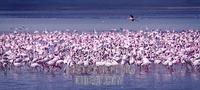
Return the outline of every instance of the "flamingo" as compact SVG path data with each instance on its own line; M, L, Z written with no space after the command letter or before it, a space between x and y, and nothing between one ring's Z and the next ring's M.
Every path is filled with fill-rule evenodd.
M118 65L118 63L114 60L111 61L111 62L113 66Z
M35 63L31 63L30 66L32 68L37 70L42 68L42 66L36 62Z
M156 31L150 32L141 31L137 32L131 32L125 29L123 29L127 31L125 33L109 32L103 32L98 34L94 33L86 33L82 34L74 33L63 33L58 31L46 33L42 33L42 34L38 32L33 34L27 33L14 33L4 34L0 35L0 57L4 59L0 61L1 67L9 66L9 64L16 67L21 67L27 64L33 65L38 64L44 67L52 67L61 66L64 64L67 66L71 66L75 64L78 64L86 66L90 65L91 62L98 66L109 66L121 64L123 65L127 63L132 64L136 64L143 67L149 66L151 63L160 64L166 65L170 69L174 69L171 67L179 63L185 64L188 66L198 68L199 65L200 49L198 48L200 44L198 41L200 40L198 36L200 35L199 32L194 31L177 33L178 32L160 32ZM130 15L130 20L135 21L135 17L132 15ZM101 57L102 54L105 57Z
M161 62L161 60L154 60L155 65L156 64L160 64Z
M196 70L200 70L200 59L193 61L192 63L194 67Z
M131 56L129 62L130 65L135 63L135 59Z
M151 63L148 58L144 57L143 57L141 65L142 66L144 67L146 71L149 71L149 67L148 67Z
M61 66L59 65L63 64L63 60L57 60L55 65L57 66Z
M173 69L173 61L172 63L171 58L163 62L163 65L166 65L171 72L175 71Z
M105 65L105 62L103 61L97 61L95 65L97 66L101 66Z
M89 64L89 61L87 60L85 61L83 61L83 65L86 66L90 65Z
M112 64L110 61L106 61L104 65L108 67L113 65Z
M83 65L83 61L81 60L80 59L77 63L77 65Z
M24 65L20 62L14 62L13 65L15 67L21 69L21 67ZM17 71L18 71L18 70L17 69Z
M142 60L142 64L140 65L144 66L142 65L147 65L151 64L151 63L148 58L144 57Z

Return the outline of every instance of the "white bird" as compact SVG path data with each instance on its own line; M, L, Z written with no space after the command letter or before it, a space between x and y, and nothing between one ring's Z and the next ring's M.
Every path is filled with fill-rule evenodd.
M120 64L123 65L127 62L125 60L121 60Z
M30 67L33 68L42 67L40 64L36 63L31 63Z
M161 62L161 60L154 60L155 65L156 64L160 64Z
M170 61L168 60L165 61L161 64L165 65L168 65Z
M105 62L103 61L97 61L96 64L96 66L101 66L105 65Z
M129 64L134 64L135 60L133 57L130 57Z
M87 61L83 61L83 65L86 66L90 65L89 64L89 61L85 60Z
M114 60L112 60L112 65L118 65L118 63Z
M23 64L18 62L14 62L13 64L15 67L19 67L23 66Z
M51 60L47 62L47 65L51 66L55 65L55 62L57 61Z
M83 65L83 61L81 60L80 59L77 63L77 65Z
M62 64L63 64L63 60L57 60L55 65L58 66Z
M70 60L68 61L64 61L62 62L68 66L73 66L75 64L74 61Z
M112 66L112 63L110 61L106 61L108 62L105 62L105 66L109 66L107 67Z
M151 64L151 63L148 58L144 57L142 60L142 64L140 65L144 66L142 65L147 65Z
M200 65L200 60L196 60L192 62L194 66Z
M137 65L141 65L142 63L142 61L140 60L136 60L135 63Z

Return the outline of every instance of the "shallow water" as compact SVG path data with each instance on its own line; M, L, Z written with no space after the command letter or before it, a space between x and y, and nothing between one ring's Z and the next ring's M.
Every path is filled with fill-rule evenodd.
M39 72L27 70L21 71L20 70L2 71L0 73L0 86L1 90L14 90L12 89L19 90L45 90L43 89L52 90L105 90L136 90L134 89L141 90L199 90L200 88L199 84L200 82L200 73L188 73L184 71L178 71L171 73L162 67L158 68L159 69L154 69L148 72L142 72L144 71L139 72L136 68L132 67L126 72L123 66L119 69L112 69L117 71L122 70L122 71L117 73L91 74L79 74L69 73L61 71L53 72L45 72L43 71Z

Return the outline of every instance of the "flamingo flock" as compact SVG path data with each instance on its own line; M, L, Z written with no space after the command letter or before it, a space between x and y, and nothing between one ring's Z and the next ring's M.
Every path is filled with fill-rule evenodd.
M57 31L53 32L47 32L47 31L39 33L39 32L32 33L22 32L18 32L2 34L0 36L0 69L5 70L5 69L25 67L25 66L30 68L46 70L57 69L61 69L67 66L80 65L87 66L91 65L100 66L106 66L127 65L136 65L145 68L147 71L151 65L163 65L172 71L176 64L180 64L192 70L200 70L200 32L189 30L190 31L174 32L160 32L156 31L146 32L142 31L134 32L127 31L123 32L104 32L96 33L88 32L90 33L65 32L61 32Z

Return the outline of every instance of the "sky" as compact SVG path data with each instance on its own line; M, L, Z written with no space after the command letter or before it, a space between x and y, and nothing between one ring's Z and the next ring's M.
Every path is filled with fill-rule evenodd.
M0 0L0 10L63 10L84 9L104 9L121 8L132 8L151 7L200 7L200 0Z

